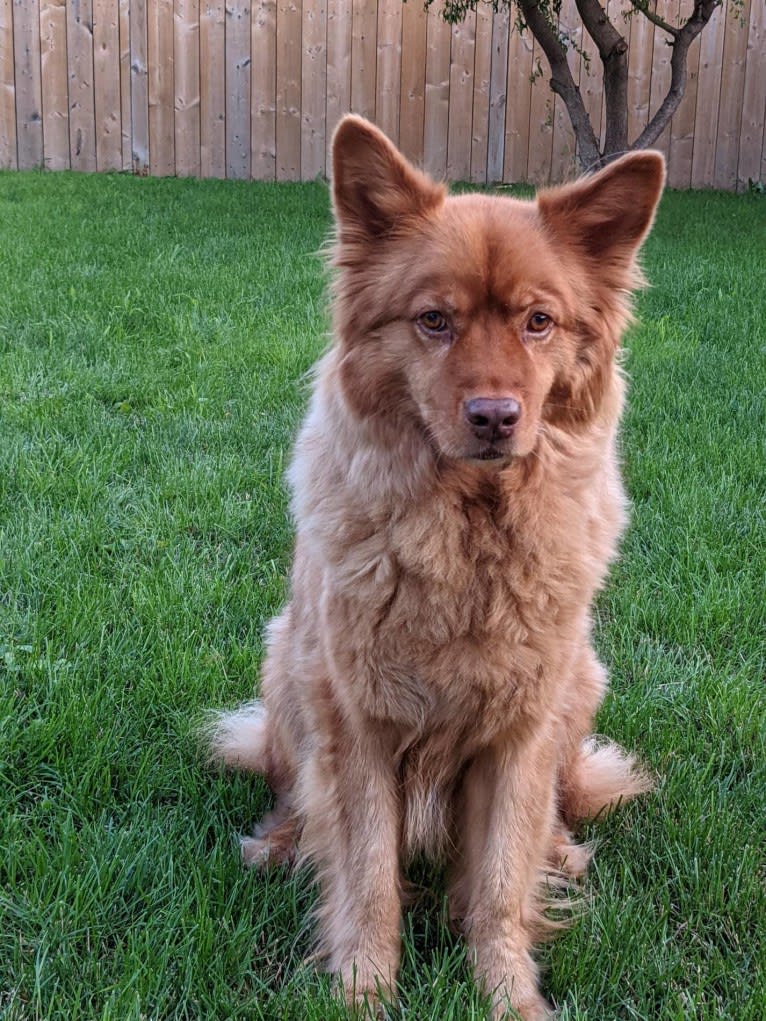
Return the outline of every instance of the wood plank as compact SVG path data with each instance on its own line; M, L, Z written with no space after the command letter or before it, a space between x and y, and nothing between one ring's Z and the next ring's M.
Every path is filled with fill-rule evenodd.
M130 49L130 0L119 0L120 69L121 137L122 161L122 171L129 171L132 166L132 151L131 147L132 133L131 86Z
M200 145L201 156L200 171L203 177L226 178L226 110L225 87L225 0L202 0L200 15Z
M42 104L44 164L50 170L70 169L69 140L69 118L67 52L66 0L43 0L40 7L41 92Z
M750 18L750 0L743 0L742 7L734 11L729 8L725 22L725 35L721 76L721 89L719 107L719 115L713 183L716 188L735 190L747 182L738 178L739 148L743 114L743 106L747 52L747 41ZM762 54L764 61L762 73L766 74L766 54ZM765 0L755 0L756 5L763 5Z
M657 27L654 33L649 117L653 117L665 98L671 81L671 65L672 49L669 44L671 36ZM679 14L679 0L656 0L656 13L672 26L678 24ZM671 137L671 125L669 122L656 141L651 144L653 148L668 157Z
M410 1L402 8L402 65L399 122L399 146L408 159L418 164L422 164L424 156L425 102L425 85L427 26L427 15L423 4Z
M352 7L353 22L351 60L351 111L375 121L377 43L377 6L367 0L353 0Z
M470 145L472 129L473 94L476 24L476 12L470 11L463 22L452 26L450 73L448 144L447 155L447 176L452 181L467 181L470 177Z
M150 169L151 174L157 176L173 176L175 171L174 120L174 54L173 31L173 0L148 0L148 58Z
M17 156L15 79L13 16L12 0L0 0L0 169L16 169L18 165Z
M514 24L511 29L509 40L508 75L507 94L509 98L506 110L504 168L503 180L508 183L527 181L531 93L532 88L530 78L532 72L533 38L530 31L520 32Z
M131 98L131 124L132 128L131 161L133 172L139 175L146 175L149 170L149 127L148 104L148 23L147 0L131 0L130 7Z
M301 138L301 36L302 26L301 7L293 0L278 0L277 13L277 100L276 123L276 175L278 180L290 180L295 181L300 179Z
M200 40L199 25L200 21L199 0L175 0L174 26L175 80L174 114L176 175L181 176L199 176L201 169L200 100Z
M560 96L553 96L553 133L550 178L551 183L556 184L571 180L577 176L576 139L565 104ZM559 32L567 42L567 62L575 84L579 84L581 61L579 51L581 47L584 30L576 8L575 0L563 0L559 16Z
M93 9L92 0L69 0L67 7L67 34L69 77L69 117L70 153L72 169L91 173L97 169L93 37Z
M687 65L688 77L683 99L672 119L670 143L668 155L668 186L677 189L689 189L691 185L691 171L700 56L700 37L698 36L691 45L687 57Z
M120 88L119 0L93 0L93 55L96 164L99 171L118 171L122 169L122 140Z
M701 35L701 43L691 178L692 188L711 187L713 182L721 79L721 65L725 32L725 10L717 8Z
M546 185L550 182L553 134L553 94L550 89L548 68L543 51L535 40L532 60L534 79L531 91L529 129L529 151L527 173L527 180L539 187Z
M432 176L441 179L447 175L447 157L450 113L450 61L451 29L441 16L441 5L434 5L428 9L425 99L424 161L425 167Z
M256 0L252 12L252 30L251 47L252 51L251 98L251 174L254 179L265 180L275 180L276 176L276 0Z
M492 31L493 13L491 7L482 4L477 8L474 65L473 92L473 106L470 161L470 181L485 184L487 179L489 128L490 82L492 62Z
M328 177L332 174L331 157L331 146L333 133L341 116L351 108L351 62L352 40L352 9L348 0L328 0L327 28L326 113L326 165Z
M492 59L490 77L490 88L488 134L487 177L488 183L493 184L503 181L503 169L505 145L505 129L508 71L508 53L510 17L507 7L494 12L492 31Z
M764 127L766 120L766 78L763 55L766 51L766 3L753 2L751 6L742 109L742 118L739 153L738 180L744 188L750 181L766 180L761 168L761 155L766 144L766 133Z
M402 0L378 0L376 74L376 123L395 144L399 144L400 126L399 122L402 62Z
M18 169L29 169L42 166L44 158L42 110L42 93L40 67L40 24L38 7L24 0L14 0L13 13L13 37L15 72L16 121Z
M251 85L251 25L249 0L227 0L226 7L225 51L226 59L226 170L228 179L248 179L250 175L250 134L251 114L250 107Z
M303 6L301 79L302 83L301 180L312 180L325 173L326 141L327 37L327 0L313 0Z

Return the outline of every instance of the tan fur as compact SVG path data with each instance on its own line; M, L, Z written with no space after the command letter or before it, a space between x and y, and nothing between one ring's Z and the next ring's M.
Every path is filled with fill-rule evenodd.
M628 294L640 281L635 259L661 192L664 166L656 153L631 154L597 175L526 202L475 193L452 197L405 161L379 131L358 117L347 117L334 139L335 248L334 343L318 366L312 402L298 439L290 473L297 536L289 604L271 627L260 703L222 718L213 750L225 763L265 773L276 795L276 810L242 847L246 861L267 862L298 855L314 864L321 884L320 930L323 952L352 999L393 990L400 960L401 866L417 851L446 860L452 912L462 922L479 981L494 996L496 1018L512 1007L526 1021L548 1016L530 949L539 926L540 877L556 869L582 875L591 850L575 845L569 827L648 787L631 757L612 744L595 745L589 735L608 680L591 647L590 603L603 582L626 518L615 445L624 387L615 359L629 315ZM482 438L466 418L464 403L474 398L514 398L522 414L509 433Z

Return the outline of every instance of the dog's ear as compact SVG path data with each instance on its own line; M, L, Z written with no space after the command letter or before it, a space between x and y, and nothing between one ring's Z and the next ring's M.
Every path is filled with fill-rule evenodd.
M632 276L635 256L651 227L665 181L665 165L663 155L653 151L640 151L622 157L594 175L568 185L542 192L538 197L538 207L544 223L557 238L574 247L617 287L631 287L640 281Z
M405 226L409 219L425 215L442 201L445 190L411 165L378 128L360 116L348 115L341 121L334 134L332 149L333 171L333 202L342 240L378 239L388 234L395 228Z

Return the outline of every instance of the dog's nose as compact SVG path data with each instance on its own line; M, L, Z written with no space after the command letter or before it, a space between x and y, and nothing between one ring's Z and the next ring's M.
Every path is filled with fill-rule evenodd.
M518 401L511 397L499 398L486 398L479 397L464 401L464 416L477 438L484 440L494 440L500 438L508 438L521 417L521 407Z

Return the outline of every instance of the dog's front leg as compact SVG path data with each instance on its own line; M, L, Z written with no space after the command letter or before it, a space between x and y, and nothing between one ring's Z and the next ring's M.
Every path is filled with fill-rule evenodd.
M389 997L393 990L400 959L401 888L399 854L400 826L400 804L391 750L380 733L351 726L337 716L329 733L325 734L314 755L304 789L306 811L305 850L317 866L321 889L319 916L322 948L330 970L340 977L348 1001L377 1001L380 992Z
M484 750L475 758L464 779L459 813L461 849L455 868L453 891L456 911L463 916L467 940L478 981L493 996L493 1018L505 1018L512 1007L524 1021L540 1021L551 1016L548 1005L538 991L536 966L530 952L537 908L536 895L549 844L553 820L556 760L551 735L543 731Z

